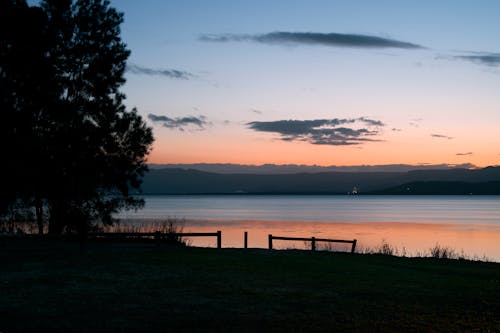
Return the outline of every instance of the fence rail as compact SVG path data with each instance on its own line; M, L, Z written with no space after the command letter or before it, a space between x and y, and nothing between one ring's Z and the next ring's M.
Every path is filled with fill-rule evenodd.
M273 240L278 240L301 241L310 241L311 243L311 250L314 251L316 250L316 242L342 243L347 243L352 244L351 249L351 253L354 253L355 251L357 240L355 239L351 240L329 239L317 238L313 237L309 238L297 237L290 237L274 236L271 234L268 235L269 249L273 250Z
M170 237L216 237L218 249L222 248L222 231L212 232L191 232L173 233L157 231L155 232L102 232L88 233L86 236L91 239L112 239L116 240L125 239L135 239L148 238L153 239L160 243ZM357 240L328 239L312 237L311 238L299 237L292 237L274 236L271 234L268 235L269 249L273 250L273 240L300 241L304 241L311 242L311 250L316 252L316 242L341 243L351 244L351 253L354 253L356 248ZM0 239L20 239L24 238L39 239L79 239L77 234L61 235L41 234L4 234L0 233ZM248 232L244 231L244 248L248 249Z

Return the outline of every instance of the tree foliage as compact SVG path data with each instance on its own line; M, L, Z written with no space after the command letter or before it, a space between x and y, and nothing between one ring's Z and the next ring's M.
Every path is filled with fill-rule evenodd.
M2 130L1 146L7 149L9 158L2 175L9 184L1 193L4 205L19 197L32 199L33 205L39 209L49 207L49 231L59 233L65 229L86 232L93 222L112 223L111 214L121 208L139 207L143 202L132 197L130 191L139 188L143 174L147 169L145 162L153 140L152 132L135 110L127 110L124 104L125 96L119 90L125 81L124 74L127 59L130 53L120 38L120 26L124 17L103 0L44 0L39 7L28 7L24 1L2 0L0 11L8 20L1 23L0 71L1 103Z

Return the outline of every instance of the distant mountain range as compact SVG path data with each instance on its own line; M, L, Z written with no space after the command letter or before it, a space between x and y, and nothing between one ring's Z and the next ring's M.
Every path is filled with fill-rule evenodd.
M443 164L420 164L416 165L402 164L374 165L338 166L333 165L329 166L287 164L283 165L272 164L256 165L251 165L224 163L196 163L194 164L149 164L150 169L191 169L208 172L227 174L284 174L307 173L330 172L405 172L415 170L443 170L460 168L465 169L472 169L477 168L474 164L466 163L457 165Z
M446 181L421 181L419 182L413 182L404 184L394 187L372 192L368 194L403 195L451 195L449 194L458 195L468 195L472 194L477 195L500 195L500 181L476 182Z
M438 170L385 171L345 172L340 171L262 174L258 173L222 173L210 172L193 169L164 167L150 169L149 173L145 176L142 188L144 194L239 194L243 193L254 194L346 194L352 192L354 188L361 194L500 194L500 167L490 167L479 169L449 168Z

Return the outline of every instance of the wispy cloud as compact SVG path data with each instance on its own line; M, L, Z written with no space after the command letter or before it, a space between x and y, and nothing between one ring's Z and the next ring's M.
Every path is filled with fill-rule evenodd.
M462 156L473 155L473 152L467 152L463 153L456 153L456 156Z
M345 145L357 145L366 142L382 141L373 137L379 135L379 127L385 126L383 122L363 117L351 119L341 119L337 118L331 119L301 120L283 120L263 122L257 121L247 123L248 127L256 131L276 133L280 135L280 139L284 141L301 141L319 145L334 145L338 146ZM365 127L357 128L352 127L360 124Z
M454 138L452 137L440 134L431 134L432 137L437 138L447 139L450 140Z
M199 117L192 116L171 118L163 115L148 114L148 117L152 122L159 123L164 127L172 129L178 129L184 131L186 127L194 126L199 129L204 129L211 124L206 118L205 116L197 116Z
M456 59L459 59L473 62L479 64L493 67L500 66L500 53L477 52L473 52L472 54L455 56Z
M383 126L385 125L382 121L370 119L365 117L361 117L353 120L355 121L359 121L363 122L368 125L375 126Z
M412 118L414 119L410 119L409 125L417 128L421 125L419 124L424 120L421 118Z
M194 78L197 76L189 72L172 69L154 69L132 64L127 64L127 71L134 74L138 74L154 76L161 76L176 79L183 79L185 80Z
M214 42L236 42L247 41L271 44L292 44L315 45L321 45L339 47L372 48L389 48L412 49L421 49L425 47L412 43L370 35L354 34L328 33L306 32L272 32L270 33L253 35L249 34L207 34L201 35L199 39L203 41Z

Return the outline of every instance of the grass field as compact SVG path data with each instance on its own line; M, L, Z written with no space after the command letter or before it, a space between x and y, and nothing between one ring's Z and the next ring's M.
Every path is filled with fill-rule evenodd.
M500 264L468 261L319 252L228 249L180 248L147 244L89 243L86 254L81 254L77 244L54 241L2 240L0 246L0 332L137 332L141 331L256 332L268 331L287 332L500 332Z

